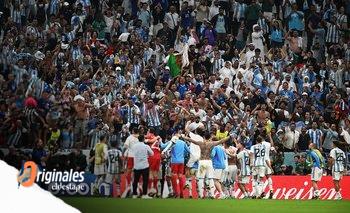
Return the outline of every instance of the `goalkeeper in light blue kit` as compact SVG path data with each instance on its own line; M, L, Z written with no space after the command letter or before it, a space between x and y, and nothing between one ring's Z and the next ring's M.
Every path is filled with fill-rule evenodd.
M311 199L319 199L319 195L320 196L317 183L322 180L321 179L323 174L323 170L325 163L324 159L322 155L319 150L316 149L316 145L313 143L312 142L309 146L309 150L307 150L307 163L312 167L311 174L311 178L313 189L313 198Z

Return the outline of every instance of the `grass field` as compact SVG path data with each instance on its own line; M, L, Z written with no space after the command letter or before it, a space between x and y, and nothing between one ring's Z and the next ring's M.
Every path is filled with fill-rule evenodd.
M277 212L281 213L292 212L315 212L319 213L324 212L333 212L337 213L346 212L350 213L350 201L310 200L305 201L293 200L201 200L179 199L154 199L150 200L134 199L93 198L80 197L62 198L65 202L77 208L84 213L103 212L110 213L114 212L129 213L156 213L160 212L165 213L201 213L208 212L212 213L235 212L240 212L247 213L254 212L258 213L267 212Z

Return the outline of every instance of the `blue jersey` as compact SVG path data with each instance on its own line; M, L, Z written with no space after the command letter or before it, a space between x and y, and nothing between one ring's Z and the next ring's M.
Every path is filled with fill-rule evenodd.
M312 167L314 167L323 168L324 162L324 160L321 154L320 155L316 153L317 152L313 150L309 150L307 151L308 159L308 160Z
M171 163L184 163L185 157L185 155L187 152L190 153L190 150L186 143L182 140L176 140L176 143L173 144L171 148ZM164 148L168 146L170 142L171 144L172 142L170 141L166 143L160 146L162 147L160 148Z
M213 164L213 168L216 169L225 169L225 164L227 157L225 151L221 145L217 145L212 149L211 154Z

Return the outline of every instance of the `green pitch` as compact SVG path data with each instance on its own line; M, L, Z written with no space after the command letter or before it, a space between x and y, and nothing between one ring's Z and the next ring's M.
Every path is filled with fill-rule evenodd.
M254 212L252 213L275 212L281 213L292 212L315 212L319 213L326 212L331 212L338 213L345 212L350 213L350 201L334 201L312 200L305 201L291 200L201 200L179 199L154 199L150 200L134 199L123 199L101 198L75 197L70 198L66 197L62 198L65 202L75 207L84 213L113 213L149 213L203 213L210 212L208 213L238 212L247 213Z

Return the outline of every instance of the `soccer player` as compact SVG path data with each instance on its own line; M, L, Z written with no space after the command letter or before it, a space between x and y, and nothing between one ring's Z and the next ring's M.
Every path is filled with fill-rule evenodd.
M197 141L185 136L186 135L181 135L181 137L185 140L195 144L199 146L200 148L201 154L199 162L197 174L199 191L199 197L201 198L203 197L204 187L204 180L206 177L209 181L210 193L213 197L215 188L214 190L213 172L213 168L212 161L210 157L211 149L215 146L224 143L230 139L230 136L218 141L211 141L211 135L210 133L199 128L198 130L197 128L197 133L203 137L204 135L204 139L202 143L202 141Z
M222 189L222 182L224 178L224 171L226 167L226 163L227 157L225 151L225 150L222 145L218 145L214 147L213 148L211 152L211 156L213 164L214 172L214 184L217 190L220 194L220 199L225 199L226 197Z
M108 161L107 173L105 181L108 185L106 189L109 195L110 190L110 186L113 186L113 182L115 181L117 188L115 192L113 190L112 194L118 194L118 197L120 197L120 177L122 170L122 152L119 150L117 148L118 143L115 142L111 144L111 148L108 150L107 155L107 163Z
M258 136L256 140L257 143L251 147L250 152L251 150L250 157L250 164L252 168L253 184L252 184L255 191L255 198L261 198L260 195L262 194L263 190L263 182L262 180L265 176L265 169L266 171L265 165L268 164L265 157L266 153L266 147L262 144L263 140L262 136Z
M171 182L172 175L171 174L171 150L170 148L173 144L168 148L170 149L165 150L169 145L164 148L163 149L164 145L163 143L161 148L163 148L161 155L162 155L162 165L161 171L162 169L161 182L161 188L159 192L158 191L159 196L157 197L163 197L164 188L165 182L167 183L169 192L168 197L172 197L175 195L173 191L173 188Z
M237 147L239 151L237 155L237 159L239 167L238 174L238 185L243 194L244 194L244 198L249 198L249 192L246 186L249 182L250 176L250 157L249 151L245 148L245 144L243 143L237 143Z
M311 172L311 178L313 189L313 199L319 199L319 195L320 196L317 183L321 180L323 174L324 160L323 156L322 155L319 150L316 149L316 144L312 143L309 146L309 150L307 150L307 161L310 165L311 164L312 169Z
M172 184L175 194L176 198L177 197L183 198L183 190L185 185L184 178L184 168L185 154L190 152L190 150L186 143L182 140L181 140L175 135L172 139L172 140L164 144L165 147L172 143L171 150L171 176Z
M228 146L227 143L224 143L225 149L225 151L227 155L227 163L228 165L226 170L225 171L226 174L225 175L224 185L228 194L228 196L232 198L234 195L234 182L236 181L237 171L237 164L236 166L237 159L237 155L236 157L237 152L237 148L233 146Z
M269 199L272 199L273 195L273 184L271 176L273 172L272 166L271 165L270 154L271 148L273 144L273 143L272 139L271 134L268 134L269 139L270 143L265 141L265 139L262 143L265 147L266 152L265 153L265 170L266 168L265 174L267 175L265 175L268 182L269 192ZM264 197L265 192L262 192L262 197Z
M344 151L339 148L339 141L333 141L333 148L330 152L330 162L332 170L332 174L334 185L334 187L336 191L335 199L339 200L343 199L342 198L340 191L340 181L345 170L344 168L346 156L344 152Z
M96 144L94 148L95 152L94 160L95 160L94 170L94 174L97 176L95 182L94 191L93 189L93 194L99 194L99 190L100 186L104 180L106 172L106 162L108 154L107 152L108 148L106 144L106 138L103 134L100 138L99 142Z
M189 145L190 151L190 155L188 160L186 164L185 174L186 176L186 187L188 187L189 191L189 197L192 198L192 179L193 177L196 178L196 176L198 168L198 162L200 158L201 154L200 148L198 145L191 143ZM190 138L194 140L203 142L204 141L203 137L198 134L197 134L190 132L188 132ZM197 133L197 131L203 131L201 130L205 127L201 127L197 128L196 133ZM197 188L197 194L198 192L198 184L196 184Z
M161 137L155 135L155 129L151 128L149 128L149 129L146 136L145 137L145 142L149 145L152 150L154 154L155 155L150 156L148 160L149 160L149 168L150 170L149 183L148 187L150 187L150 194L151 196L157 194L158 184L158 177L160 169L161 159L161 154L159 144L160 141L161 143Z
M131 188L132 181L131 180L133 168L133 158L134 156L131 150L134 144L138 143L139 129L136 127L134 127L130 129L132 134L127 137L123 148L125 151L124 150L124 155L127 159L126 172L126 185L125 196L126 196Z

